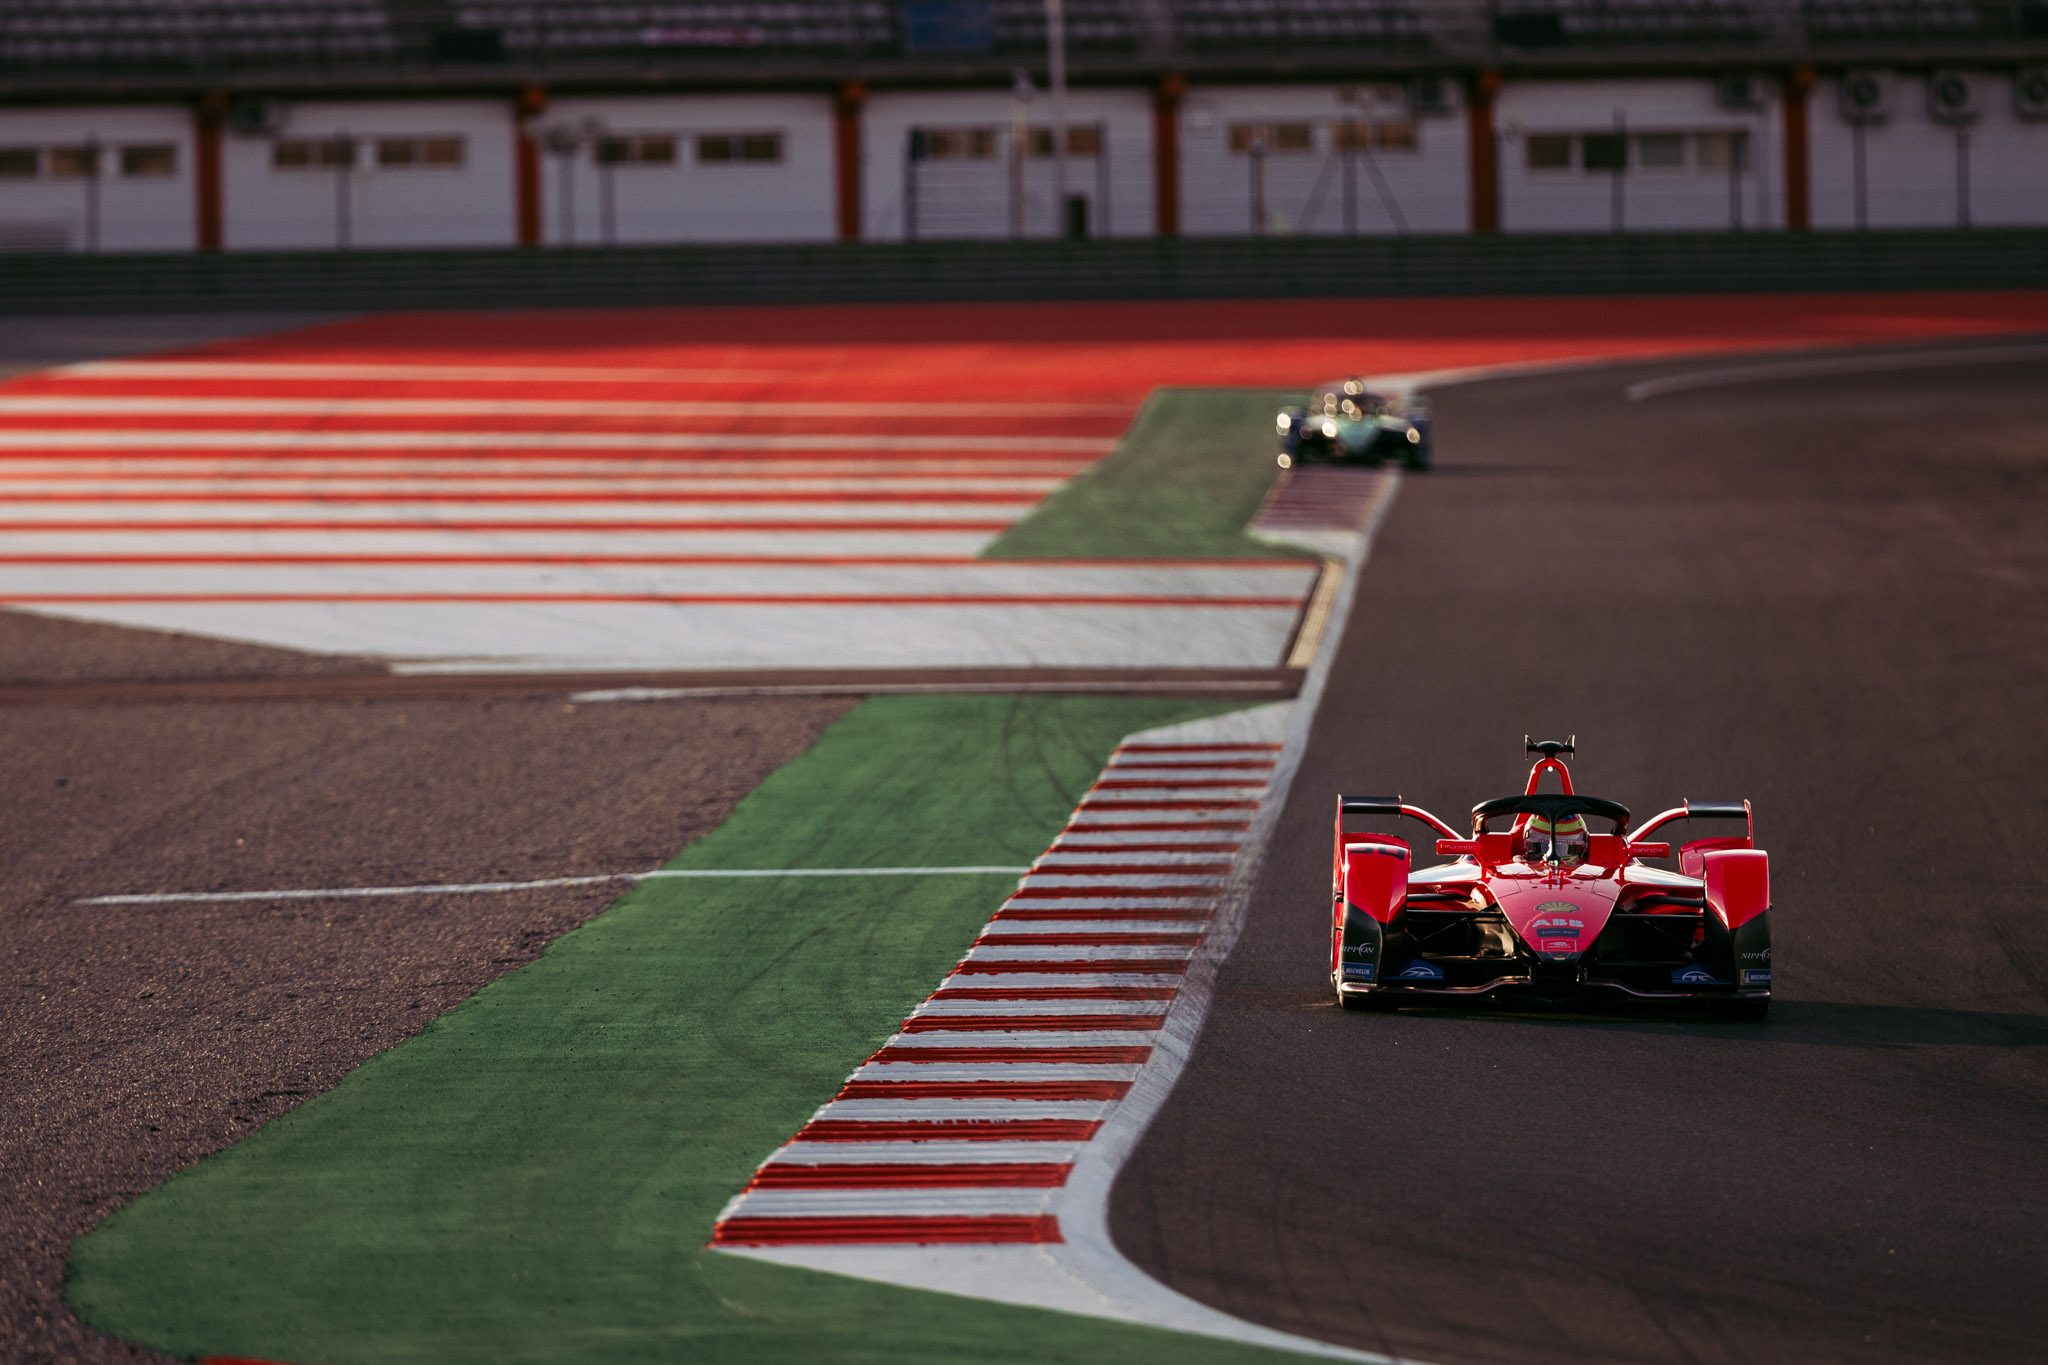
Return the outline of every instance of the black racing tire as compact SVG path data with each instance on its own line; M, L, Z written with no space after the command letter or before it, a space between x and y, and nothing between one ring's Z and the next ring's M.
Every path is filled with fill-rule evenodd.
M1769 999L1744 998L1712 1001L1709 1006L1710 1017L1717 1020L1759 1022L1767 1018L1770 1003Z

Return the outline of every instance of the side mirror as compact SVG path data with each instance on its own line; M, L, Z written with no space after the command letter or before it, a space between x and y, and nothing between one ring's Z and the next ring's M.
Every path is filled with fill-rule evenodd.
M1643 842L1629 845L1626 852L1630 858L1660 858L1670 856L1671 848L1669 842Z
M1446 839L1436 841L1436 852L1439 856L1460 857L1477 857L1480 850L1479 840L1473 839Z

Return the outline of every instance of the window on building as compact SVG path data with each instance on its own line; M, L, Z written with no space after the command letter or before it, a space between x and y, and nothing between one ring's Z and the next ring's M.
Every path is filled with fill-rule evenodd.
M1067 155L1071 157L1092 157L1101 154L1101 129L1092 125L1070 126L1067 130ZM1053 130L1049 128L1033 128L1029 134L1029 155L1036 157L1050 157L1055 144Z
M1731 169L1742 171L1748 168L1748 132L1740 130L1698 133L1694 137L1696 165L1701 171L1716 171L1725 173Z
M696 160L701 163L769 163L782 161L783 136L780 132L736 134L704 134L696 138Z
M601 139L596 145L596 158L601 165L673 165L677 159L677 140L673 135L616 135Z
M356 145L352 139L329 138L317 140L281 140L273 143L272 158L274 168L280 170L327 170L354 166L356 159Z
M1685 134L1661 132L1640 134L1636 138L1636 152L1638 163L1644 171L1666 171L1681 170L1685 166Z
M989 128L913 129L912 138L912 156L917 159L988 159L997 156L999 143L996 130Z
M120 148L120 172L125 177L154 177L171 176L176 173L176 147L171 145L131 145Z
M40 150L32 147L0 147L0 179L32 178L38 175L40 170Z
M1301 154L1314 151L1314 125L1307 123L1246 123L1230 125L1229 142L1232 152L1249 153L1256 143L1268 153Z
M53 177L70 178L83 178L97 175L99 165L99 148L95 146L78 147L53 147L48 150L48 174Z
M456 168L464 163L464 141L460 138L437 137L433 138L381 138L376 143L376 163L381 169Z
M1628 163L1627 135L1619 133L1585 134L1582 138L1582 166L1589 172L1626 171Z
M1331 125L1331 146L1339 150L1357 150L1378 149L1392 151L1413 151L1418 147L1418 134L1416 126L1412 121L1369 122L1347 121Z
M1416 151L1419 144L1417 125L1411 121L1380 122L1373 125L1373 140L1375 148L1391 151Z
M1561 134L1531 134L1525 138L1526 167L1532 171L1568 170L1572 165L1572 137Z

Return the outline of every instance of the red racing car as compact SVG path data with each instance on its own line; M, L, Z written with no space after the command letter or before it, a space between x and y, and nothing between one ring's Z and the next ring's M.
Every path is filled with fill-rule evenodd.
M1761 1020L1768 1012L1772 976L1768 855L1755 847L1750 803L1685 802L1628 831L1629 810L1615 802L1576 794L1563 757L1575 753L1574 742L1524 743L1536 759L1523 793L1474 806L1469 836L1399 799L1339 799L1335 843L1331 959L1331 982L1344 1008L1394 1009L1403 1001L1493 997L1545 1005L1608 1000L1705 1001L1717 1017ZM1408 842L1385 834L1346 830L1348 817L1409 817L1437 830L1436 853L1457 860L1415 871ZM1648 836L1671 821L1701 818L1743 820L1742 836L1689 840L1678 851L1677 873L1641 861L1671 856L1669 842L1648 842ZM1561 791L1538 791L1545 773L1556 774Z

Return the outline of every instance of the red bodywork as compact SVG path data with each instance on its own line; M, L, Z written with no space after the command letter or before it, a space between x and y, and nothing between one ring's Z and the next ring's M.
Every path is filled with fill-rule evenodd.
M1715 1001L1723 1013L1760 1016L1771 992L1769 855L1756 849L1749 803L1685 803L1628 831L1625 807L1577 793L1563 758L1572 745L1545 743L1521 794L1475 806L1469 832L1461 833L1426 811L1395 799L1339 801L1334 848L1330 979L1344 1004L1385 1006L1405 997L1505 996L1556 1002L1594 997ZM1437 831L1435 852L1456 861L1416 869L1409 843L1391 835L1348 827L1364 815L1417 819ZM1705 818L1743 821L1742 835L1689 840L1678 849L1676 872L1645 861L1672 857L1671 844L1646 837L1670 822ZM1543 792L1546 777L1555 778L1556 791Z

